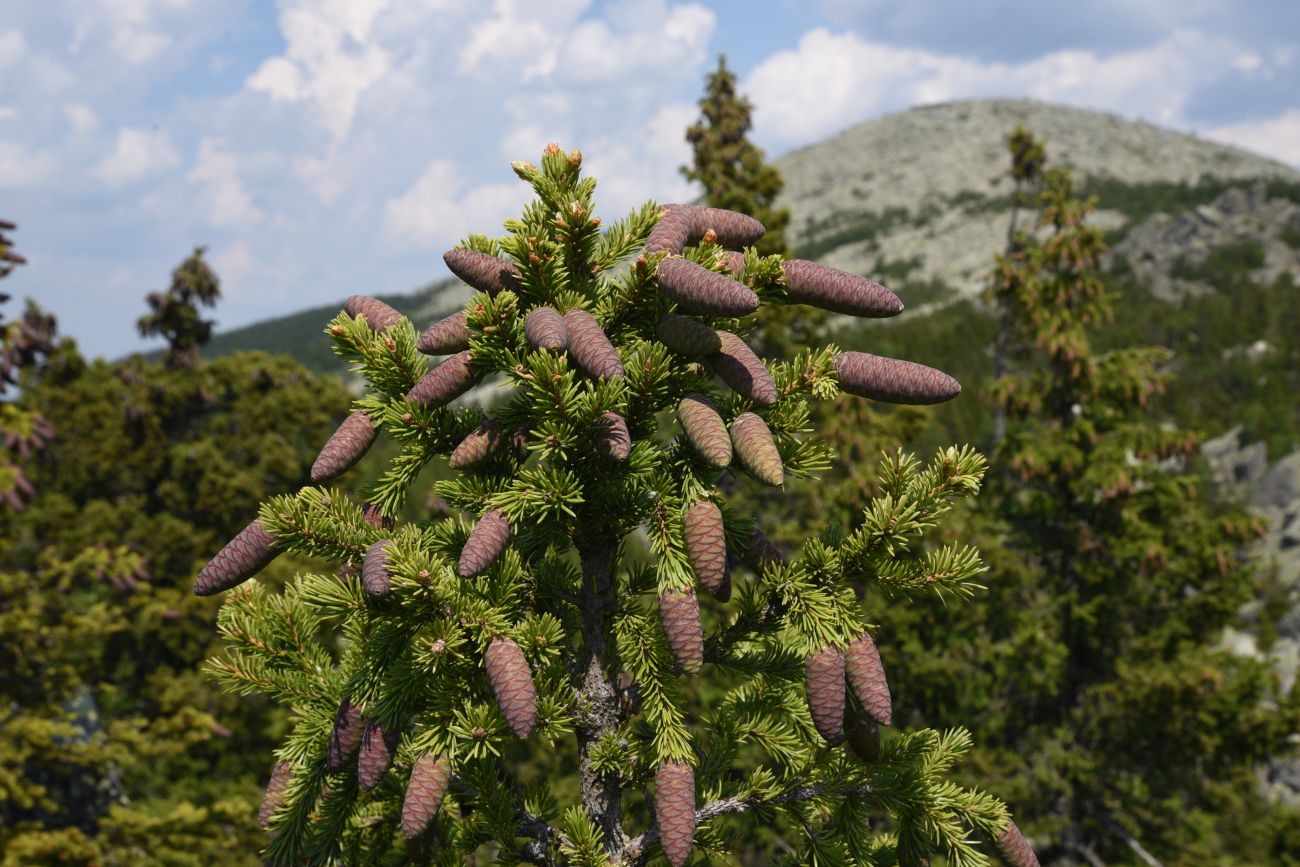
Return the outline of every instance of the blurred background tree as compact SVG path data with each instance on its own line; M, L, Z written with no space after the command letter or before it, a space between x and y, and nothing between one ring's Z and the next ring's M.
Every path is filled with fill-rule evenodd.
M145 299L151 310L136 323L142 337L163 336L168 342L164 355L168 367L191 368L197 364L199 347L210 339L214 321L201 318L200 307L214 307L220 297L220 280L204 259L205 248L199 247L172 272L171 285L166 292L149 294Z

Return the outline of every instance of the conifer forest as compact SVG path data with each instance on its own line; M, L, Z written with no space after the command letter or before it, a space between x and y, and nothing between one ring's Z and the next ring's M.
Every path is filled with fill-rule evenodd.
M1243 480L1245 456L1300 474L1300 292L1278 256L1299 246L1300 180L1240 181L1208 174L1196 184L1139 187L1080 171L1032 121L999 128L997 193L877 210L867 182L857 211L813 210L754 139L755 109L728 60L719 58L696 98L681 174L698 198L664 203L647 187L629 213L608 213L601 192L628 185L576 141L500 161L499 183L521 190L527 205L499 225L456 214L460 242L440 254L455 298L432 317L412 298L368 285L334 306L226 335L221 261L203 241L179 250L164 290L141 286L136 330L149 349L115 359L89 356L40 302L42 261L24 251L24 214L0 212L0 432L0 865L538 865L542 867L1194 865L1300 865L1300 692L1295 685L1294 502L1275 521ZM1000 220L995 250L977 265L979 292L962 294L882 250L901 225L933 239L949 214ZM1201 255L1134 252L1146 236L1249 197L1251 213L1290 213L1274 244L1240 239ZM1221 288L1169 300L1169 280ZM360 245L343 255L380 260L385 249Z

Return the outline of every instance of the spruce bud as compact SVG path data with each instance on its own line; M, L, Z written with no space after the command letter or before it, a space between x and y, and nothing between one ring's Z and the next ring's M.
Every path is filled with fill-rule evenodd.
M363 732L363 721L360 709L352 704L350 698L344 698L337 711L328 746L327 757L328 768L332 772L340 772L352 761L360 745Z
M446 252L442 258L454 275L473 288L493 296L505 289L515 290L520 284L518 268L513 264L491 255L467 248L458 248Z
M275 764L258 812L258 819L260 827L268 830L274 814L284 803L286 790L291 779L294 767L288 762L280 761Z
M230 589L244 582L267 566L280 553L273 548L274 538L255 520L237 535L202 568L192 589L196 595L208 596Z
M414 839L424 832L439 809L446 793L451 774L451 763L449 757L426 754L421 756L414 762L405 795L401 817L401 829L406 839Z
M352 295L345 302L344 309L352 317L360 316L364 318L371 329L376 332L385 331L400 322L404 317L392 307L374 298L363 295Z
M845 392L883 402L910 404L935 404L951 399L961 392L961 385L950 376L940 371L917 363L858 352L840 352L834 360L841 389Z
M648 237L645 249L647 253L667 252L673 254L681 254L689 238L691 229L690 205L667 205L662 210L658 221Z
M466 323L466 314L462 311L445 318L428 327L418 339L417 348L420 352L430 355L446 355L468 350L471 333Z
M678 408L678 417L687 439L708 465L718 468L725 468L731 464L733 453L731 439L724 421L712 403L704 394L692 393L682 400Z
M364 557L362 568L362 582L367 592L373 597L383 597L389 593L391 580L387 550L390 540L382 539L370 545Z
M534 349L546 349L558 352L566 350L569 342L569 333L563 316L551 307L541 306L531 311L525 319L525 337Z
M742 339L731 333L719 331L721 350L705 358L705 366L735 392L762 406L769 406L775 403L778 395L774 381L762 361Z
M467 578L477 576L492 566L504 551L511 537L512 532L508 519L500 509L492 509L484 515L469 536L463 548L459 559L458 570L460 577Z
M527 739L535 723L537 705L536 690L528 664L521 650L515 642L508 638L500 637L493 640L486 652L486 667L491 687L504 717L514 734L521 739Z
M731 425L731 438L741 466L760 481L771 486L783 485L784 477L782 460L770 430L762 418L751 412L746 412L737 417Z
M499 425L490 417L485 419L479 426L462 440L453 451L449 459L449 467L454 470L465 470L480 464L494 453L502 443L503 435Z
M809 656L806 661L806 688L808 705L817 731L829 743L833 745L842 742L845 705L845 660L839 649L833 646L828 646Z
M629 457L632 443L625 419L615 411L604 412L594 428L593 441L598 450L611 459L621 462L626 461Z
M885 674L876 645L870 635L865 632L850 643L846 652L846 671L854 692L871 718L881 725L889 725L892 720L892 702Z
M750 216L726 209L698 206L692 206L690 236L696 238L702 237L709 231L715 232L717 244L726 247L733 248L753 246L764 235L765 229L762 223Z
M657 323L656 332L658 339L674 353L690 357L704 356L721 351L721 340L715 331L702 323L677 314L667 314Z
M349 415L330 437L322 448L311 469L312 482L321 483L330 481L354 466L366 453L374 441L377 429L370 417L363 411L359 410Z
M1032 848L1014 821L1009 820L1007 826L997 838L995 844L1003 859L1012 867L1039 867L1039 861Z
M378 721L370 720L366 722L359 750L357 769L358 782L366 790L372 789L379 781L389 768L400 737L400 732L388 732Z
M788 285L787 298L790 302L810 305L835 312L854 316L877 318L895 316L903 310L903 303L893 292L873 281L810 261L800 260L784 260L781 266Z
M703 633L698 601L694 592L668 591L660 594L660 608L661 622L672 655L688 676L696 676L703 664Z
M624 369L617 351L591 314L579 308L572 308L564 314L563 320L569 333L568 350L570 358L590 376L607 380L623 376Z
M464 351L451 356L440 363L419 380L406 396L409 401L426 406L437 406L445 404L465 393L479 380L473 369L469 351Z
M729 317L744 316L754 312L759 306L758 296L747 286L717 272L713 271L684 258L672 257L661 262L656 272L659 286L669 298L692 312Z
M662 847L665 855L672 867L682 867L689 858L696 824L695 809L695 784L693 768L689 764L679 761L667 761L660 765L656 774L655 813Z
M723 516L717 506L709 501L702 500L695 503L687 510L684 520L686 549L693 568L701 584L711 593L716 596L720 595L728 578L727 557Z

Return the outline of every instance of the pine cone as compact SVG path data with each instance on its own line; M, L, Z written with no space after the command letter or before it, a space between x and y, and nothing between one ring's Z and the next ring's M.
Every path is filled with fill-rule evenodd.
M645 250L650 254L664 252L680 255L690 237L691 223L690 206L669 204L663 208L659 219L647 239Z
M695 811L695 784L693 768L689 764L679 761L669 761L660 765L656 774L655 813L660 836L660 840L665 856L673 867L682 867L689 858L696 824Z
M686 549L693 568L701 584L716 597L720 594L728 576L724 523L722 513L714 503L703 500L695 503L687 510L684 520Z
M386 549L391 540L382 539L370 545L363 560L362 571L362 581L367 592L373 597L383 597L389 593L391 580L389 569L390 565Z
M694 676L699 673L703 662L703 633L698 602L694 592L667 591L660 595L660 608L661 622L672 655L688 676Z
M361 743L364 722L359 708L353 705L349 698L344 698L337 711L329 742L327 756L328 767L331 772L340 772L351 762Z
M327 482L337 477L355 465L365 454L375 440L377 428L365 411L357 410L347 417L331 436L320 452L311 469L311 480L317 483Z
M933 404L947 401L961 392L961 386L957 381L943 372L917 363L858 352L841 352L834 359L841 389L848 393L884 402L908 404Z
M694 357L704 356L721 351L721 340L713 329L695 320L675 314L666 314L656 326L656 334L659 340L673 352L683 356Z
M858 758L867 763L873 763L879 759L880 751L880 731L877 723L866 714L856 702L850 702L846 704L844 730L847 743L850 749Z
M800 260L784 260L781 265L788 285L787 300L793 303L806 304L839 313L855 316L877 318L895 316L903 310L903 303L893 292L873 281L810 261Z
M364 318L371 329L376 332L382 332L397 324L405 318L400 313L390 306L374 298L363 295L352 295L345 302L344 309L352 317L360 316Z
M283 805L286 795L286 790L291 779L294 767L289 762L280 761L275 764L258 812L258 820L261 828L268 829L275 812Z
M407 839L414 839L424 832L439 809L446 793L451 774L451 763L449 757L426 754L415 760L405 794L401 817L402 832Z
M498 424L489 416L455 448L449 459L449 467L454 470L466 470L483 462L499 448L503 440L502 432Z
M686 396L678 406L678 417L687 439L708 465L718 468L725 468L731 464L733 455L731 439L724 421L712 403L705 395L693 393Z
M754 312L759 306L758 296L747 286L717 272L713 271L684 258L672 257L660 262L656 273L659 285L665 295L686 309L698 313L729 317L744 316Z
M393 755L400 739L400 732L389 732L376 720L368 720L366 724L359 748L357 770L358 781L364 789L369 790L374 787L391 766Z
M747 565L756 572L762 572L767 566L771 564L784 562L784 557L774 543L756 527L750 534L744 559Z
M890 725L892 720L892 702L884 670L875 643L869 634L864 633L849 644L846 653L846 672L855 694L862 703L865 710L880 725Z
M444 253L444 261L455 276L473 288L494 296L504 289L516 290L520 284L520 274L516 266L497 257L466 248L458 248Z
M417 348L420 352L430 355L446 355L468 350L471 333L466 324L466 314L462 311L445 318L428 327L421 335L417 343Z
M394 526L394 522L392 518L386 517L383 513L381 507L372 503L368 503L363 506L362 510L364 519L371 528L387 531L391 530Z
M704 362L707 368L737 393L762 406L770 406L776 402L777 390L771 375L760 359L746 343L734 334L719 331L718 335L723 343L720 351L705 358Z
M807 700L814 724L820 735L830 744L835 745L842 742L845 706L845 660L839 649L833 646L828 646L808 657L806 661L806 680Z
M512 529L504 513L499 509L492 509L484 515L469 536L463 548L459 559L458 570L460 577L467 578L477 576L492 566L503 552L512 535Z
M612 411L604 412L594 431L593 441L599 451L615 461L622 462L629 458L632 443L625 419L620 415Z
M230 589L244 582L267 566L280 553L273 547L274 537L255 520L237 535L203 567L196 579L193 590L196 595L209 596Z
M527 739L535 723L537 705L536 690L528 664L521 650L515 642L508 638L500 637L493 640L486 651L486 667L491 686L503 715L511 729L520 739Z
M779 486L783 484L784 477L782 460L771 433L765 422L757 414L746 412L737 417L731 425L731 438L741 466L766 485Z
M701 238L710 230L716 234L718 244L724 247L735 248L752 246L764 235L765 229L761 222L750 216L726 209L697 206L691 206L691 227L690 234L692 238Z
M553 308L542 306L531 311L525 319L525 335L530 345L535 349L546 349L558 352L566 350L569 342L569 333L563 316Z
M735 275L738 280L743 275L745 264L745 257L743 252L733 251L726 251L721 254L721 261L726 267L728 271Z
M579 308L572 308L564 314L563 320L569 333L568 349L569 357L582 369L591 376L608 380L624 376L624 369L617 351L591 314Z
M447 403L463 394L476 384L479 378L472 368L469 351L464 351L451 356L440 363L419 380L406 396L409 401L426 406L439 406Z
M996 839L995 844L1003 859L1012 867L1039 867L1039 861L1032 848L1014 821L1009 820L1006 828Z

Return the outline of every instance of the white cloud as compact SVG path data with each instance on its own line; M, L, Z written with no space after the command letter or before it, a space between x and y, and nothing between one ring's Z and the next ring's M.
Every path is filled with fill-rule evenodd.
M404 195L387 200L384 210L384 230L390 240L402 246L449 245L471 232L497 233L506 218L518 212L532 191L521 182L487 184L463 191L465 183L453 162L443 160L432 161L418 180Z
M1205 135L1209 138L1235 145L1270 156L1300 168L1300 109L1291 108L1274 117L1241 122L1208 130Z
M209 223L216 226L229 226L260 221L264 215L253 203L241 180L236 156L225 149L224 143L206 138L201 141L198 155L194 166L188 174L186 179L200 188L203 208L201 215Z
M36 187L46 181L53 173L58 163L53 154L37 152L16 142L0 141L0 189L19 189Z
M86 132L94 128L98 121L96 113L86 104L73 102L63 106L63 114L73 132L78 134Z
M171 144L167 132L127 128L121 128L118 132L114 149L92 170L95 175L110 186L121 186L176 167L181 161Z

